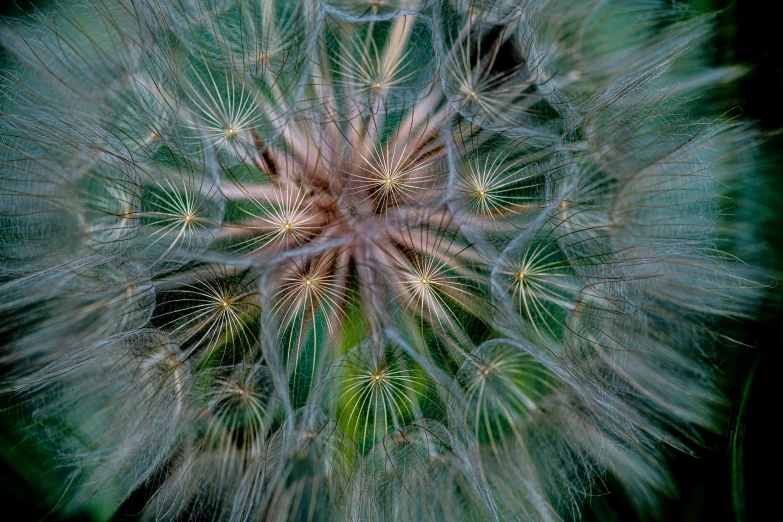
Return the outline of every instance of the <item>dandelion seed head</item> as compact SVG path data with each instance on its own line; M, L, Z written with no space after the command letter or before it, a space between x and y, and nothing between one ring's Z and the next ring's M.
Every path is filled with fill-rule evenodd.
M732 187L732 176L754 174L741 141L753 133L740 124L692 118L702 87L724 74L687 55L704 23L662 1L603 2L488 0L333 0L164 3L144 0L131 10L117 8L77 4L8 25L3 35L19 79L5 78L0 155L2 337L13 389L30 393L34 429L53 430L72 480L64 497L66 509L90 503L104 484L116 501L144 494L147 518L275 519L552 520L578 517L606 474L621 482L644 515L664 486L662 445L686 447L692 434L718 426L716 388L704 348L721 337L719 317L739 318L752 311L756 284L731 250L739 243L715 187Z

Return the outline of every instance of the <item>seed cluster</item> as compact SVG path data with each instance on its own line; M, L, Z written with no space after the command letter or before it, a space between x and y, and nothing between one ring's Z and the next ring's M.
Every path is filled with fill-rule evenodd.
M662 443L681 447L698 429L715 427L717 397L707 351L720 319L748 313L754 286L732 254L736 238L718 191L753 173L745 157L750 130L729 121L700 119L695 98L702 87L737 72L707 67L696 52L705 21L664 1L488 0L184 0L107 0L76 3L4 25L1 41L16 59L2 84L0 257L2 361L12 367L11 387L30 396L35 436L58 449L72 475L62 509L96 505L110 514L133 492L147 491L146 516L156 519L291 520L555 520L579 516L586 498L601 493L600 475L612 472L641 512L651 512L668 479L659 454Z

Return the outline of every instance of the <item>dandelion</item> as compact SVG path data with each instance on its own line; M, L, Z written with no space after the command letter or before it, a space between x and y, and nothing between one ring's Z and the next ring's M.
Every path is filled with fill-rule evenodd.
M704 109L694 101L706 84L737 72L706 66L697 52L708 22L665 1L473 0L138 1L110 0L57 6L4 24L0 38L12 58L2 81L0 140L1 362L10 369L3 388L27 399L24 428L57 456L68 476L58 508L69 513L94 507L95 519L109 519L132 496L144 499L144 516L151 519L292 520L555 520L578 518L610 474L643 516L651 515L670 486L661 446L694 450L701 432L719 428L721 399L710 363L723 319L751 314L760 286L734 253L739 232L726 214L720 190L755 173L745 155L754 132L727 118L693 118Z

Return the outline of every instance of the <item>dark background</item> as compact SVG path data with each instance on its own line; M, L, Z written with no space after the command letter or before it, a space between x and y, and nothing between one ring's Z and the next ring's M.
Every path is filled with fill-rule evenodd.
M779 457L772 443L782 435L772 427L780 423L780 390L777 372L781 367L783 286L772 288L755 320L729 326L747 346L729 348L724 371L729 385L728 392L733 404L730 422L725 436L708 436L704 447L693 456L672 452L671 463L679 493L678 497L664 502L662 518L667 521L710 522L737 521L732 494L744 496L745 521L776 519L777 487L783 482L777 474ZM743 120L755 121L766 138L759 158L766 176L765 206L771 211L762 228L762 233L769 246L768 262L778 280L783 279L783 198L783 40L783 25L770 9L762 9L765 2L741 1L735 4L727 0L693 0L680 2L691 5L699 11L718 11L716 33L711 42L714 64L741 64L750 66L750 72L722 93L724 110L741 108ZM49 512L58 499L41 495L47 484L62 480L58 472L30 455L14 450L19 438L0 424L0 518L22 522L47 518L58 521L59 516ZM585 519L598 521L613 520L634 521L638 518L612 484L608 483L609 494L595 499ZM15 16L30 8L31 2L0 0L0 16ZM142 494L126 502L115 520L135 519L143 504ZM739 464L739 478L732 476L732 459ZM89 520L87 516L76 514L67 521ZM732 435L738 451L732 451ZM9 404L0 401L0 411ZM744 411L739 405L746 396Z

